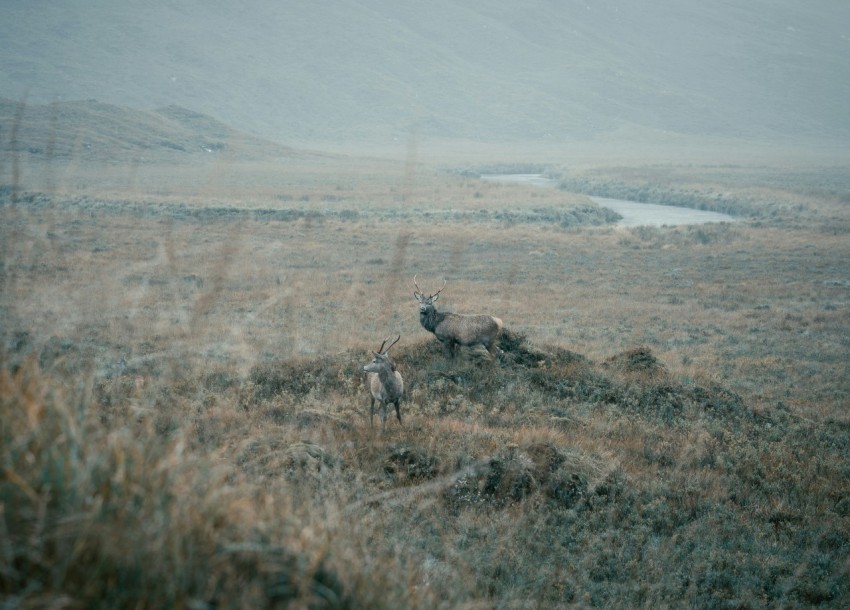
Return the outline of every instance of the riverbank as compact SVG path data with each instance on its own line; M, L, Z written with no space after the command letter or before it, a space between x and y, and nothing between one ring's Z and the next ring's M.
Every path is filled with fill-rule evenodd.
M613 224L619 227L654 226L674 226L691 225L721 222L734 222L735 218L728 214L666 204L636 201L592 196L592 201L604 208L614 211L621 218ZM481 179L486 181L537 186L545 188L560 188L559 181L539 173L518 173L516 174L483 174Z

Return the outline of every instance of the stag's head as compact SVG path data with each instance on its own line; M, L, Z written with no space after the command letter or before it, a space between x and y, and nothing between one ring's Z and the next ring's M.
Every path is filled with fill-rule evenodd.
M416 281L416 276L414 276L414 283L416 290L413 295L419 303L420 314L427 312L430 308L434 308L433 303L437 301L439 293L445 288L447 282L444 279L444 284L437 292L426 297L422 292Z
M366 372L379 372L383 369L393 370L392 362L387 352L394 345L400 340L400 334L395 341L385 348L385 346L389 338L385 339L378 351L373 351L374 358L371 362L364 366L363 371Z

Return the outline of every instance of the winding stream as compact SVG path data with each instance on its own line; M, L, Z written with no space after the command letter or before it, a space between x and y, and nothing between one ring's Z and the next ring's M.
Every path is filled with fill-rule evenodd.
M613 210L623 217L614 226L624 227L647 226L661 226L690 225L723 222L735 222L735 218L726 214L683 207L638 202L591 196L590 199L600 206ZM558 181L545 177L540 174L485 174L480 177L484 180L511 183L525 184L542 187L557 188Z

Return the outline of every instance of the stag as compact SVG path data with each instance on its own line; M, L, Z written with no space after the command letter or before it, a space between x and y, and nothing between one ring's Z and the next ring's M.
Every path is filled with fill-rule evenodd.
M441 343L448 354L454 355L458 346L470 346L483 345L494 359L499 353L497 342L503 326L502 320L493 316L482 314L461 314L438 311L434 305L447 282L435 293L426 297L416 282L416 276L414 276L414 284L416 288L414 296L419 303L420 317L420 322L423 328L434 334Z
M400 404L403 396L403 381L402 376L397 370L387 353L391 347L400 340L400 336L388 346L384 348L389 338L385 339L378 351L373 353L374 359L362 368L365 374L364 382L371 395L370 410L370 426L372 426L375 409L375 401L379 402L379 413L383 431L387 415L387 405L393 404L399 423L401 424Z

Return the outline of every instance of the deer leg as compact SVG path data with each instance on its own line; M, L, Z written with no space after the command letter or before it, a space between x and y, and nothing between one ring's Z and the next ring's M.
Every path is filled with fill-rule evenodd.
M401 425L402 421L400 410L400 400L395 403L395 409L397 417L398 420Z
M387 415L386 406L386 402L382 401L378 401L380 402L380 408L379 413L382 425L382 431L385 427L385 423Z
M374 406L375 400L376 399L372 398L370 404L370 427L373 427L374 410Z

